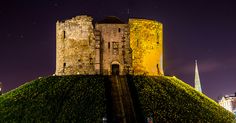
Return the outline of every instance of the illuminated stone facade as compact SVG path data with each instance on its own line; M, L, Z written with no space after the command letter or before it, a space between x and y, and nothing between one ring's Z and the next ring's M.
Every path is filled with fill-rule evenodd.
M162 24L156 21L143 19L131 19L129 20L130 30L130 44L131 48L133 51L132 56L133 54L132 63L133 61L133 66L134 74L136 75L140 75L144 74L149 75L162 75L164 74L163 69L163 28Z
M128 24L121 21L115 17L108 17L102 21L98 22L93 26L91 17L83 15L84 16L78 16L69 20L62 22L57 22L56 27L56 75L73 75L77 74L88 75L100 74L105 75L117 74L122 75L130 74L141 75L163 75L162 62L162 24L155 21L150 20L138 19L130 19Z
M235 114L236 117L236 93L233 95L227 95L223 96L221 100L219 100L219 104L226 109L231 112Z
M83 74L95 74L96 72L94 64L95 64L95 48L94 29L92 23L92 18L87 16L78 16L76 17L71 19L64 22L57 22L56 27L56 74L59 75L64 75Z
M102 38L101 43L102 44L100 48L103 50L100 50L102 55L101 65L102 73L106 75L112 73L112 67L115 67L112 65L119 65L119 73L120 75L124 75L130 72L130 68L132 67L132 57L130 45L129 37L129 25L120 23L119 24L115 24L111 22L110 23L100 22L102 23L97 23L95 26L97 31L101 32L100 34Z

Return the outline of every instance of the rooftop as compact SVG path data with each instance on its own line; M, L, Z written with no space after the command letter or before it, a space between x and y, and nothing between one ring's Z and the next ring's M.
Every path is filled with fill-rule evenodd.
M126 24L117 17L113 16L109 16L104 19L96 23L101 24Z

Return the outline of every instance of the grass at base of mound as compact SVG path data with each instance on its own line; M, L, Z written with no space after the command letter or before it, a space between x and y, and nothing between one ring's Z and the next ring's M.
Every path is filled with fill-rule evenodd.
M102 122L102 118L104 117L106 109L105 102L105 91L104 84L106 77L96 76L54 76L52 77L48 77L35 80L23 85L16 89L1 96L0 97L0 122L63 122L92 122Z
M145 117L152 117L155 122L166 122L173 123L171 122L192 123L204 123L208 122L213 123L232 123L235 117L232 113L226 110L220 106L214 101L203 94L198 92L193 88L189 85L174 77L164 77L166 76L158 77L154 77L134 76L133 81L138 93L139 100Z

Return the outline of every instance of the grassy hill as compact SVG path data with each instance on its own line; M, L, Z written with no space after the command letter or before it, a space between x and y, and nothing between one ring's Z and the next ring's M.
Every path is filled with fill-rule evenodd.
M132 90L137 92L134 93L138 93L137 97L140 103L142 109L142 113L147 117L152 117L154 120L154 122L170 122L177 123L175 122L184 123L232 123L235 118L233 114L227 111L216 103L216 102L204 95L196 91L189 85L174 77L150 77L136 76L129 80L133 81L135 89Z
M57 122L80 122L89 123L102 122L102 118L106 115L107 109L106 89L106 84L109 80L108 76L65 76L61 77L57 76L52 76L38 79L27 83L1 96L0 97L0 122ZM191 87L180 80L173 77L156 77L130 76L128 79L129 85L133 96L136 109L137 112L145 117L153 117L156 122L191 122L196 123L200 122L221 123L231 123L235 116L204 95L197 92Z
M51 123L56 122L82 122L86 123L101 122L105 114L105 104L104 100L105 98L104 77L92 76L74 76L58 77L48 77L35 80L25 84L14 90L4 95L0 96L0 122L25 122L23 123L30 122L30 123L37 122L47 122Z

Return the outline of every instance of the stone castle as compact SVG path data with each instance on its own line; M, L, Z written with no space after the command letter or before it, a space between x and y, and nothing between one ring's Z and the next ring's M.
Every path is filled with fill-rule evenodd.
M77 16L71 19L56 23L56 75L92 75L96 74L105 75L113 75L111 74L122 75L130 74L139 75L163 75L163 37L162 24L158 22L153 20L139 19L129 19L129 23L124 23L119 19L115 17L108 17L101 21L94 24L92 22L92 17L83 15L81 16Z

